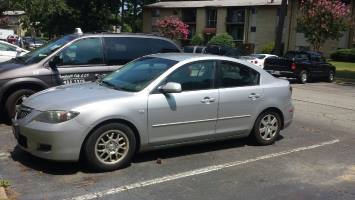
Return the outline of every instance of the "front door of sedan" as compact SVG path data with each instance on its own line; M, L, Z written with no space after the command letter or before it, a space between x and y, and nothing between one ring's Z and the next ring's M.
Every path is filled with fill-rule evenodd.
M218 89L214 89L214 82L216 61L209 60L207 61L199 61L182 66L169 75L162 84L169 82L173 82L180 83L182 87L182 93L168 93L164 94L160 92L153 92L148 99L148 120L149 142L154 145L185 142L190 142L194 140L198 140L210 137L215 134L215 130L218 106Z
M104 56L101 38L99 37L93 37L91 38L84 38L77 41L70 45L64 49L58 54L56 59L57 71L53 70L53 81L58 84L67 84L88 82L95 81L100 75L109 73L110 69L104 62Z
M263 90L259 85L260 74L256 71L249 67L238 63L227 61L221 61L219 65L219 77L218 82L219 88L219 99L218 119L216 129L217 134L226 136L239 134L243 134L249 132L254 123L260 109L260 103L263 98Z

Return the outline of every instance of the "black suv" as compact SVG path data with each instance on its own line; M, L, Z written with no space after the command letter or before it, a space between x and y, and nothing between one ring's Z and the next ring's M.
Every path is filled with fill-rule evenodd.
M142 34L122 34L72 34L53 41L25 55L0 64L0 108L2 117L6 116L11 117L15 116L16 105L21 104L23 97L26 97L46 88L63 84L80 83L94 81L99 77L116 70L128 62L142 56L155 53L174 52L181 52L180 48L170 40L157 36Z

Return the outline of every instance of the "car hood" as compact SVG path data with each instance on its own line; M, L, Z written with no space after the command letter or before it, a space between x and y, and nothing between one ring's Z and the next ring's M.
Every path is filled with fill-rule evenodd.
M114 99L118 99L133 96L135 93L120 91L101 86L96 83L84 83L82 84L76 84L65 86L61 86L50 88L35 94L24 100L23 105L30 107L36 110L42 111L49 110L74 110L77 108L88 104L106 101Z
M0 74L5 72L8 71L15 69L20 68L24 66L24 64L19 62L15 62L17 61L13 59L2 63L0 63Z

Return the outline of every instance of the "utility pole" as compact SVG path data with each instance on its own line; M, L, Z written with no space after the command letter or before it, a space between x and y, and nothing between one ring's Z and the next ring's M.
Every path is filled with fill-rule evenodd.
M275 45L273 51L273 53L279 56L281 56L282 52L282 41L283 29L286 15L287 11L287 0L282 0L282 2L279 11L279 16L278 25L276 30L275 39Z

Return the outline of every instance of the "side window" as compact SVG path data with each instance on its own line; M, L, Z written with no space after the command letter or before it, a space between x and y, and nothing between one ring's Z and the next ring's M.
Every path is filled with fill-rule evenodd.
M309 60L309 56L307 54L301 53L300 54L296 54L295 59L297 59L307 61Z
M147 41L146 38L128 37L104 37L105 49L106 60L107 64L112 65L123 65L135 59L145 55L151 54L149 47L151 45L147 45Z
M220 87L222 88L235 87L252 86L260 84L259 83L259 77L260 77L259 73L251 68L248 67L238 63L229 62L225 61L222 61L220 65Z
M180 52L180 51L175 45L170 42L160 39L149 39L150 41L150 45L152 49L152 53L163 53L176 52Z
M321 56L320 55L312 54L311 56L311 60L315 62L321 62L322 60Z
M196 62L189 64L185 65L179 68L167 77L166 82L173 82L180 83L182 87L182 91L204 90L213 88L215 72L215 61L198 61L200 62Z
M16 51L16 48L5 44L0 43L0 50L3 51Z
M99 64L103 64L103 51L101 42L101 38L85 38L75 42L69 46L59 53L60 62L58 64L59 66L66 65L80 65Z

